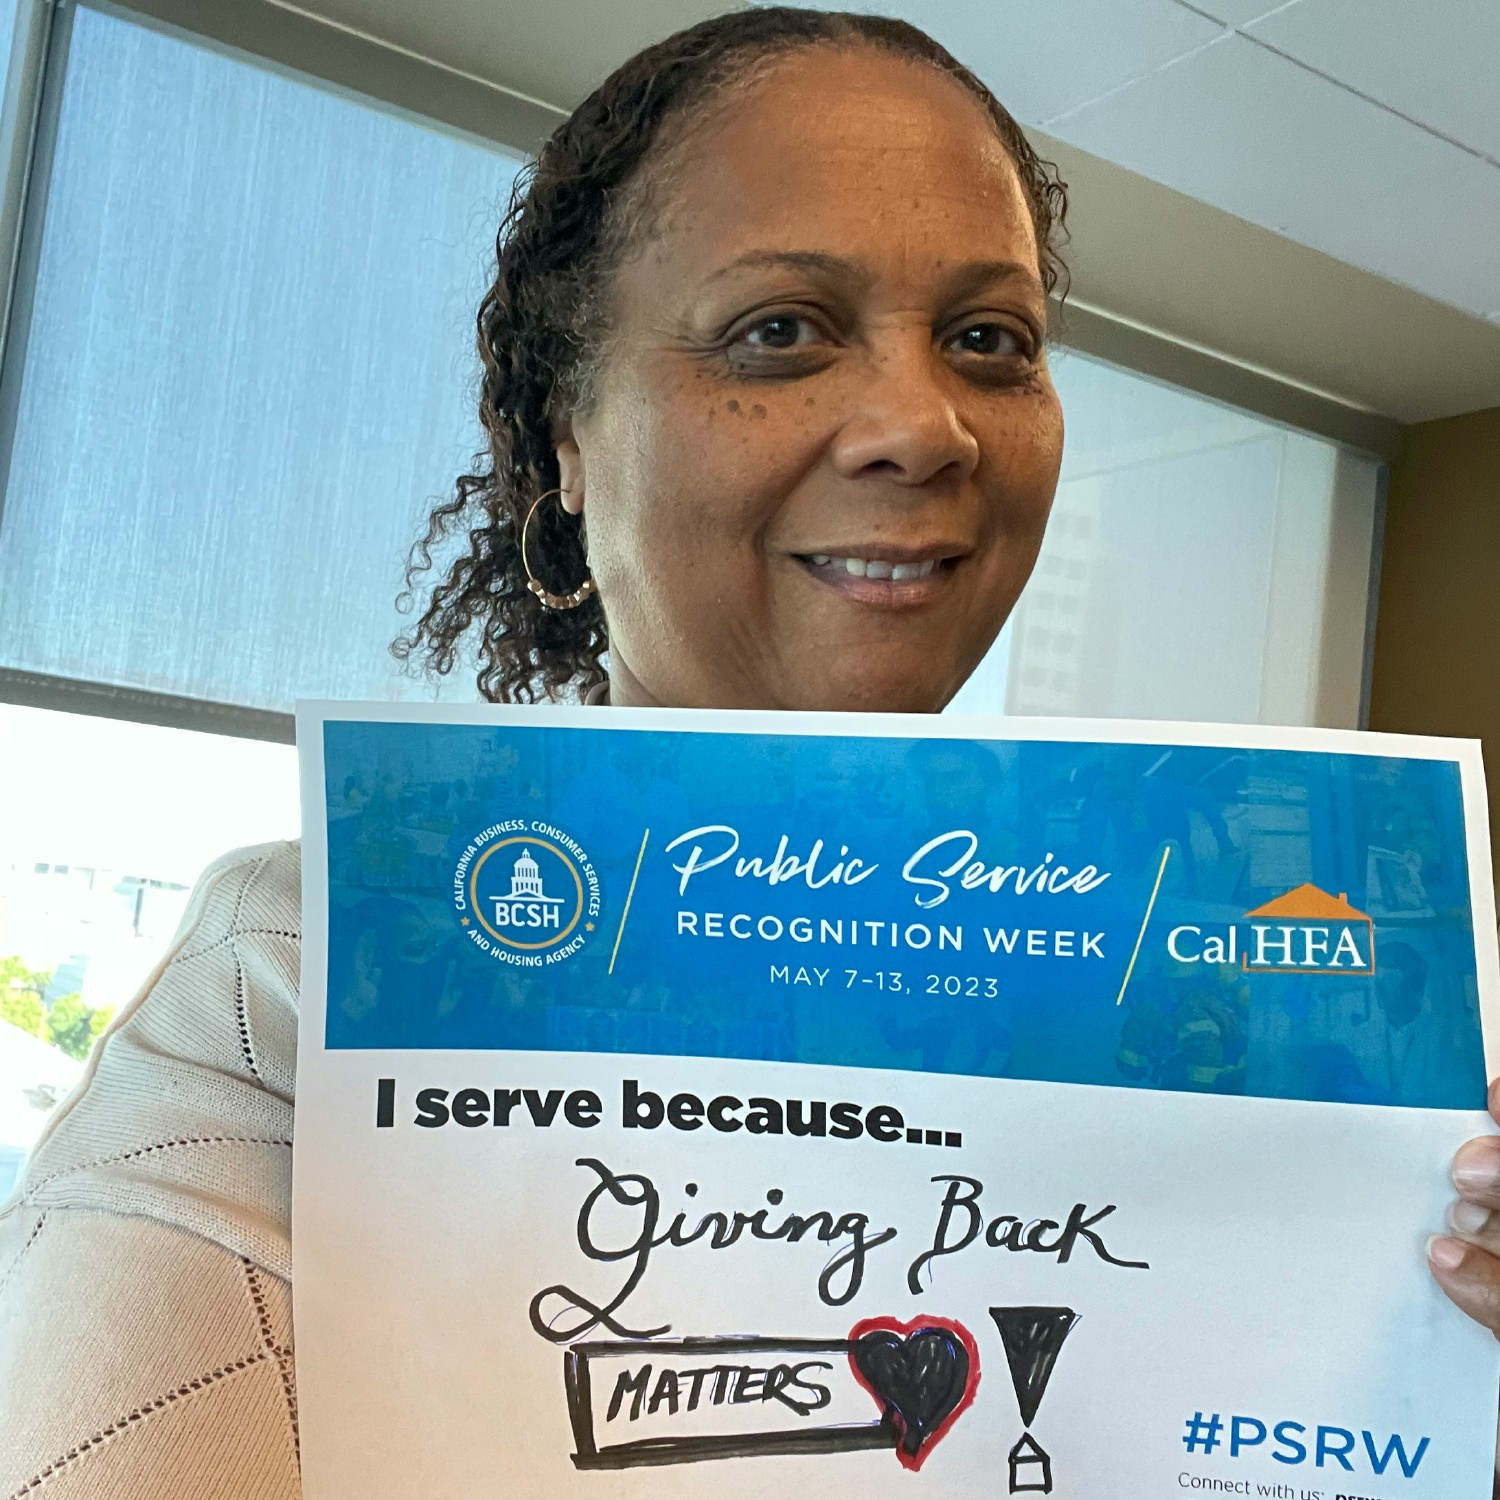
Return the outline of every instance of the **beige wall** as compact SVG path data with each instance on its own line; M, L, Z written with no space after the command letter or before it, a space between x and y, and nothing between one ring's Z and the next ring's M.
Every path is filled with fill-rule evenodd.
M1483 740L1490 794L1492 839L1500 851L1500 408L1409 427L1403 457L1392 467L1371 686L1370 728L1379 730L1461 736Z

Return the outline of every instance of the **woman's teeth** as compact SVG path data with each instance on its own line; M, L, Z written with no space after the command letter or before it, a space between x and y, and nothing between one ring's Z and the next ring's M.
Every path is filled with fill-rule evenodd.
M936 559L930 559L917 563L903 563L893 564L885 561L851 557L840 558L822 554L809 556L812 566L841 568L851 576L894 581L906 581L928 577L936 568Z

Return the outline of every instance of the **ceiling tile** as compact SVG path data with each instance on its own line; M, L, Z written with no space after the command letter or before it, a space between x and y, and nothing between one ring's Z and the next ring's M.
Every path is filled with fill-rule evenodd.
M738 8L735 0L554 0L549 8L533 0L436 0L415 4L410 0L301 0L306 10L411 52L566 111L574 107L613 70L641 48L713 14Z
M1227 25L1242 26L1254 21L1277 9L1284 8L1288 3L1297 4L1300 0L1180 0L1180 2L1208 15Z
M1495 308L1500 268L1492 249L1500 240L1500 170L1235 34L1086 108L1053 129L1074 144L1302 243L1479 315Z
M908 20L931 34L980 76L1020 122L1038 126L1155 70L1224 34L1222 26L1170 0L1049 0L1040 4L1027 0L874 0L859 9ZM804 0L815 6L827 0Z
M1304 0L1249 27L1250 34L1406 115L1500 162L1500 4L1495 0L1453 0L1415 5L1411 0Z
M1104 160L1034 129L1030 136L1041 153L1057 163L1070 189L1068 258L1073 274L1070 301L1285 377L1364 409L1413 423L1500 404L1500 320L1483 321ZM1069 310L1062 309L1061 338L1068 338Z

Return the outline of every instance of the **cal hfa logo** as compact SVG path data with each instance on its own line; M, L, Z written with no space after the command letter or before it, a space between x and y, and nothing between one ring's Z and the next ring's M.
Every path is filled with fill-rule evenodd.
M1177 926L1168 933L1167 946L1171 957L1181 963L1235 964L1245 972L1308 974L1374 975L1375 969L1373 919L1353 907L1342 892L1337 897L1308 882L1247 913L1241 922L1216 930L1190 924Z
M453 901L466 934L480 949L499 960L525 967L558 962L580 951L596 928L601 904L600 882L592 863L578 843L564 831L540 820L514 820L487 828L464 849L453 874Z

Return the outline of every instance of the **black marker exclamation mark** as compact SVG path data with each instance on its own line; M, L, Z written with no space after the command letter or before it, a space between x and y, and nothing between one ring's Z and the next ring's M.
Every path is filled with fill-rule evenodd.
M396 1082L393 1078L382 1078L377 1080L376 1128L390 1128L394 1126Z
M1080 1316L1067 1307L993 1307L989 1310L1000 1334L1024 1426L1029 1429L1037 1413L1064 1342ZM1027 1430L1009 1453L1009 1493L1052 1493L1051 1458Z

